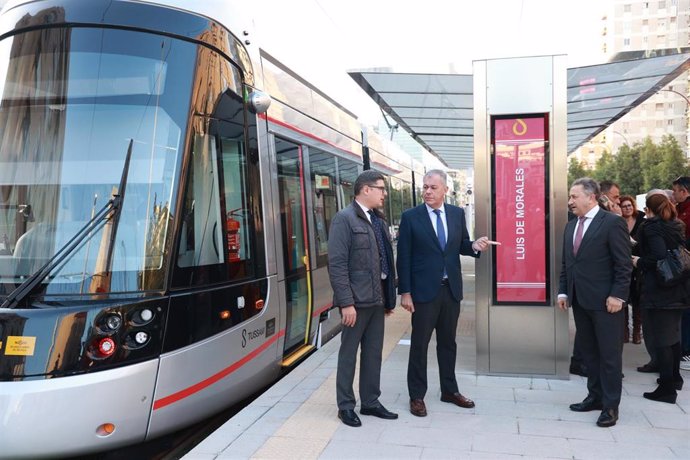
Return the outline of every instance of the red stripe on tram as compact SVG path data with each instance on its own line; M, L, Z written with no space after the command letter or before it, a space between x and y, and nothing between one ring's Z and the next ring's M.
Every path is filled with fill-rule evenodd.
M249 353L238 361L215 374L187 388L155 401L153 405L153 410L160 409L190 396L210 386L231 374L243 366L256 357L276 342L277 340L285 335L285 330L281 330L276 334L256 349Z

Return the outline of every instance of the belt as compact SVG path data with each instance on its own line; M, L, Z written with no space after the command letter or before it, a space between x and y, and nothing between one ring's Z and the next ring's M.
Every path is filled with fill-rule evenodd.
M441 285L449 285L449 283L448 278L443 278L441 281Z

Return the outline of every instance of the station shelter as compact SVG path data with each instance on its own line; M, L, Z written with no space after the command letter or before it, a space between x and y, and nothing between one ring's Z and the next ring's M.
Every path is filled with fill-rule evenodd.
M434 74L355 71L349 74L380 107L418 142L451 169L471 169L474 176L475 235L485 235L502 243L475 262L477 374L567 378L570 352L568 317L556 308L562 253L562 233L567 220L567 156L677 78L690 68L690 48L626 54L626 59L586 67L567 68L565 55L522 57L473 61L473 74Z

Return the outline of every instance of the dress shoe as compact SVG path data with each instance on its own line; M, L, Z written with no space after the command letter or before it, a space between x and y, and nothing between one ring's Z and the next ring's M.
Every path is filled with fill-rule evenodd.
M586 368L585 366L580 364L574 363L571 362L570 366L569 371L571 374L578 375L583 377L587 377Z
M418 417L423 417L427 416L426 406L422 399L410 399L410 412L414 415Z
M377 417L383 419L392 420L398 418L398 414L390 412L384 406L380 405L376 407L368 408L362 407L359 412L363 415L368 415Z
M356 411L349 409L351 410L338 410L338 417L345 425L353 427L359 427L362 425L361 421L355 412Z
M475 407L475 403L472 400L465 397L459 393L452 394L441 394L441 401L444 402L452 403L460 407L465 408L471 408Z
M589 394L582 402L569 405L570 410L577 412L586 412L596 410L600 410L604 408L601 402Z
M674 379L673 384L675 388L675 390L679 391L682 390L684 383L684 381L682 377L678 378L680 379ZM661 378L657 378L657 383L660 384L661 382Z
M637 366L637 371L643 373L654 373L659 372L659 370L657 366L651 363L647 363L642 366L638 367Z
M674 385L665 384L661 383L654 392L647 392L643 393L643 397L647 399L659 402L663 402L671 404L675 404L677 398L677 394Z
M600 427L610 427L615 425L618 419L618 408L606 408L608 409L603 409L596 423Z

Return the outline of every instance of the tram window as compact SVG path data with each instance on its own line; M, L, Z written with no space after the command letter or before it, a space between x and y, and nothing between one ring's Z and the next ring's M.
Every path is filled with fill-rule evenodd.
M242 279L255 275L253 243L257 234L250 209L250 176L255 173L253 165L248 161L245 146L243 125L214 119L209 128L213 134L196 134L190 167L184 203L183 220L178 255L178 267L228 266L223 274L213 269L195 281L208 282Z
M223 263L222 236L222 223L220 203L218 164L215 136L195 134L186 192L182 228L178 257L178 266L183 267L202 266Z
M90 233L42 283L46 295L79 294L164 289L167 277L169 238L174 207L174 191L180 151L186 134L196 48L194 44L152 34L127 30L57 27L18 34L0 41L0 53L8 64L0 80L2 90L0 173L0 247L5 247L0 252L0 292L19 284L42 266L74 237L108 201L122 180L126 155L131 150L124 201L117 225L109 224Z
M391 190L390 183L390 177L384 176L385 185L387 194L386 193L386 198L384 202L384 207L383 211L386 219L389 225L392 221L391 214L391 209L390 198L389 200Z
M356 179L359 174L359 167L356 163L338 158L339 182L338 180L342 203L340 208L344 208L354 201L354 184Z
M391 203L392 222L391 223L396 229L399 224L403 208L403 201L402 182L399 178L391 177L391 188L389 196Z
M317 258L316 267L327 265L328 231L331 221L337 210L337 203L335 189L335 184L336 168L335 157L327 153L314 148L309 148L310 172L312 185L313 201L313 212L316 254Z
M406 210L412 207L412 184L406 181L402 181L402 211Z
M222 139L223 189L223 194L225 202L227 257L228 262L232 265L249 260L253 257L251 250L251 237L253 233L248 205L248 189L247 185L248 167L243 143L233 139ZM231 276L246 275L239 270L234 270Z

